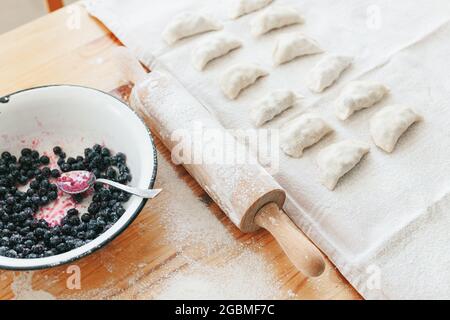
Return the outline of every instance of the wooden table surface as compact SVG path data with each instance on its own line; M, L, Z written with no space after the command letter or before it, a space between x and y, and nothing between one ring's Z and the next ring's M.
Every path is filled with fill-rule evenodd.
M177 206L172 206L177 196L182 198L182 202L199 202L210 215L220 223L237 244L250 250L260 256L277 284L277 297L300 299L360 299L359 295L336 270L331 263L327 261L327 270L321 278L308 279L296 271L269 233L263 230L252 234L243 234L231 223L183 168L170 165L170 153L157 141L160 163L157 186L166 187L166 192L146 206L136 221L114 241L99 251L74 263L81 271L81 289L68 286L71 274L67 265L45 270L27 273L21 272L0 271L0 299L25 298L35 297L112 299L150 299L156 296L161 287L181 270L196 262L216 264L224 260L226 247L204 254L191 254L192 261L188 261L174 242L162 216ZM75 4L0 36L0 96L22 89L34 86L59 83L85 85L106 91L112 91L120 87L125 95L133 82L145 71L133 60L115 37L99 22L89 16L80 4ZM186 187L183 194L171 194L170 186Z

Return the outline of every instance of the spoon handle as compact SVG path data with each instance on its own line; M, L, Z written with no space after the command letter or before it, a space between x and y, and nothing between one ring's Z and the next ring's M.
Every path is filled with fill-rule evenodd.
M109 180L105 179L97 179L96 182L103 183L124 191L142 198L147 198L151 199L157 196L162 190L160 189L141 189L128 186Z

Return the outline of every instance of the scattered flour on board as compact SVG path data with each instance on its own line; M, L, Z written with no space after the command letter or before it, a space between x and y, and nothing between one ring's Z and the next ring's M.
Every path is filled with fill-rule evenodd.
M156 295L155 299L274 299L281 295L280 284L276 281L274 272L261 253L256 252L248 247L234 240L230 233L218 219L210 212L206 206L193 195L191 189L179 179L167 161L161 157L159 163L158 182L167 194L169 201L163 201L165 208L158 208L161 215L161 219L167 230L167 237L170 242L189 263L188 267L162 280L160 292ZM206 262L190 259L187 251L182 249L189 245L199 246L205 248L209 254L220 251L221 256L229 256L225 264L214 266Z
M11 289L15 296L14 299L17 300L55 300L55 297L49 293L45 291L39 290L33 290L32 286L32 282L33 272L21 272L16 276L15 276L12 284L11 285Z
M226 299L274 299L278 297L278 291L270 269L266 264L262 256L247 249L243 249L242 253L228 261L226 265L220 266L194 265L184 272L179 273L172 277L166 282L163 291L155 298L163 300L193 299L196 300L211 299L215 300Z
M160 196L165 196L168 200L155 203L155 212L159 213L163 227L167 230L168 240L178 250L182 250L187 245L193 245L201 247L206 253L210 253L225 246L232 246L235 242L233 238L220 221L206 208L205 204L192 194L191 189L180 179L166 160L160 158L158 169L158 182L161 188L163 188L165 195L161 194Z

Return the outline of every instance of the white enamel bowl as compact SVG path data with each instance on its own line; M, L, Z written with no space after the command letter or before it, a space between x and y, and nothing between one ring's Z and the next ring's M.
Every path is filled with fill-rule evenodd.
M83 87L67 85L57 85L34 88L14 93L4 97L0 98L0 153L6 150L18 155L23 147L32 147L41 152L46 151L51 151L53 146L60 145L68 155L82 155L84 148L90 147L95 143L104 144L115 152L124 152L127 156L127 162L134 180L129 185L141 188L153 188L157 169L157 159L156 150L150 132L144 123L128 106L117 99L103 92L93 89ZM27 270L46 268L70 262L90 254L108 243L126 229L137 216L147 201L134 196L125 204L126 212L111 228L90 243L66 253L41 259L13 259L0 256L0 269Z

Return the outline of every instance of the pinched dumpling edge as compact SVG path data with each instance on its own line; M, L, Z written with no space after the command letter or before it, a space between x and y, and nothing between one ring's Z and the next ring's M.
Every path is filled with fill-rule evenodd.
M236 0L231 4L230 17L232 19L236 19L242 16L246 15L264 8L271 4L274 0Z
M250 23L251 32L253 36L260 36L269 32L273 30L283 28L292 25L296 24L300 24L304 22L302 15L294 8L286 6L273 6L266 9L253 19Z
M336 117L341 120L346 120L356 112L373 106L380 102L389 92L388 87L378 82L364 81L359 80L350 82L342 91L336 102Z
M270 73L266 69L255 64L249 64L241 63L232 66L223 74L220 80L220 85L223 92L226 97L232 100L236 99L240 95L241 91L252 85L260 78L268 75Z
M385 107L372 116L370 120L370 132L375 145L390 154L395 148L400 138L413 124L422 120L422 117L411 108L404 105L391 105Z
M226 55L242 46L242 41L236 37L230 34L226 33L219 33L221 34L214 35L208 38L203 41L196 47L194 49L192 53L192 64L198 71L202 71L211 61L217 59Z
M370 150L370 148L366 143L354 140L344 140L328 146L319 152L317 159L317 164L320 171L322 184L331 191L335 189L340 179L354 168Z
M295 105L300 98L304 97L293 92L292 90L279 89L271 92L263 98L257 101L255 105L251 107L250 112L250 117L254 126L258 127L270 121L282 113Z
M197 13L193 12L184 12L174 17L165 28L162 33L162 37L166 42L167 44L171 45L182 39L210 31L214 31L222 29L223 25L219 22L212 19L202 14Z
M311 71L309 75L308 83L308 87L312 92L319 93L332 86L341 76L344 71L349 68L352 63L352 58L348 56L336 55L327 55L321 59Z
M299 33L289 33L291 34L284 35L278 40L273 52L273 59L274 65L279 65L290 62L295 59L303 56L321 53L324 51L319 45L317 41L303 34Z
M281 131L280 140L281 148L285 154L291 157L298 158L302 157L305 149L315 145L327 135L333 132L333 128L323 119L318 115L314 113L305 113L290 121Z

